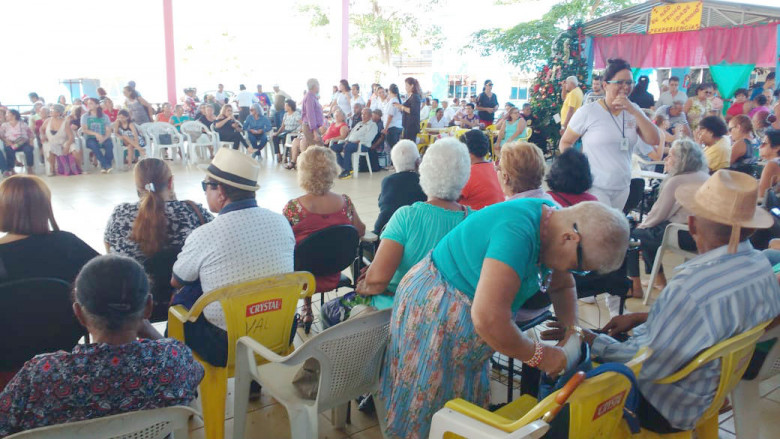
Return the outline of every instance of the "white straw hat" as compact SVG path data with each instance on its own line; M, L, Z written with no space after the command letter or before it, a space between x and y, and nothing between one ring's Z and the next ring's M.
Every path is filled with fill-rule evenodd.
M243 190L252 191L256 191L260 188L257 182L260 168L257 162L246 155L232 148L222 147L218 151L209 165L198 165L205 173L214 180Z

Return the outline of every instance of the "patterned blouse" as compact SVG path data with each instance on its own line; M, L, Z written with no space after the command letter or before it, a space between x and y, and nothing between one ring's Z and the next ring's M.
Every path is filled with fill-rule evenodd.
M197 387L204 375L203 367L194 359L190 349L180 342L172 339L150 340L143 339L128 344L120 345L97 344L77 345L71 353L61 351L37 356L27 362L0 395L0 437L34 428L107 416L133 411L188 404L196 397Z
M299 132L301 125L301 113L297 110L292 113L285 113L283 120L284 128L285 126L285 131L290 132Z
M319 214L308 211L300 202L299 199L293 199L288 202L283 210L283 214L292 227L296 242L296 245L313 233L331 226L339 225L352 224L355 210L354 206L350 198L346 194L342 195L344 202L340 210L330 214ZM331 275L316 277L316 292L331 291L337 286L340 278L340 273L335 273Z
M137 243L130 239L134 221L137 216L140 203L122 203L115 208L108 221L103 240L109 245L109 252L131 257L143 263L147 257L141 251ZM191 206L185 201L174 200L167 201L165 206L169 241L168 247L182 247L186 239L193 230L201 225L200 219ZM205 222L209 222L213 219L213 215L201 205L196 203Z

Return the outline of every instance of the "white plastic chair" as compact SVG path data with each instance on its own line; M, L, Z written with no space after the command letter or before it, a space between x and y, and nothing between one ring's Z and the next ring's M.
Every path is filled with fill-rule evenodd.
M760 410L759 406L760 400L759 386L761 382L774 376L780 374L780 325L769 330L759 339L759 343L775 339L774 344L768 353L760 370L755 378L751 380L741 380L731 394L731 399L733 407L735 427L735 432L738 438L758 438L760 434Z
M209 147L216 147L218 144L218 136L203 124L197 121L187 121L182 123L181 128L181 134L187 142L187 158L189 164L195 164L200 156L201 159L209 157Z
M650 296L654 283L656 277L662 265L662 260L665 253L670 252L683 257L687 260L696 257L697 253L682 250L679 245L678 236L680 231L689 231L688 226L684 224L670 223L665 229L661 245L657 251L655 259L650 276L648 290L645 295L643 301L644 305L648 304Z
M75 134L74 132L74 147L78 149L81 153L82 157L82 169L84 173L94 168L90 159L90 154L91 150L86 147L86 140L83 134L82 128L79 128Z
M183 155L184 145L184 137L177 131L173 125L165 122L152 122L146 128L146 132L151 138L153 143L152 154L156 157L162 159L163 157L163 150L168 148L173 158L177 152ZM162 144L160 141L160 136L166 134L170 135L171 139L171 144Z
M287 154L287 153L289 149L289 156L292 157L292 153L291 151L293 143L293 141L301 135L300 133L296 132L292 132L287 134L283 146L285 149L282 153L283 158L288 155Z
M367 165L370 175L373 175L373 172L369 155L368 151L363 152L363 145L359 145L357 150L352 156L352 163L353 175L356 180L359 175L359 163L360 157L365 157ZM370 145L366 147L370 148Z
M288 410L292 439L318 438L318 414L328 409L333 409L331 419L338 429L345 425L347 402L361 395L377 390L380 370L389 334L389 323L392 309L387 309L351 319L330 328L311 338L287 357L281 357L247 336L240 338L237 345L234 414L234 439L243 439L245 435L250 382L254 380L260 383L264 389ZM304 361L313 357L319 362L320 370L318 392L315 400L302 399L291 382ZM257 366L256 354L270 361L262 366Z
M188 423L190 416L199 415L197 411L185 406L173 406L165 408L132 412L81 421L43 427L14 434L7 437L9 439L55 439L68 438L91 439L162 439L170 436L179 439L188 437Z
M113 145L113 152L115 165L115 169L122 171L126 170L127 166L124 159L124 153L127 149L122 140L114 133L112 133L111 138Z

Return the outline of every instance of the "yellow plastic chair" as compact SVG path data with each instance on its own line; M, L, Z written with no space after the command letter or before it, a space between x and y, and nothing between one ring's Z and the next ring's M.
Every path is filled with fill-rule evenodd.
M420 122L420 131L417 136L417 145L420 155L423 155L429 145L433 142L432 139L433 136L429 133L426 132L428 124L428 120L424 120Z
M204 361L195 353L195 357L205 368L205 375L199 387L206 437L210 439L224 439L225 408L228 378L234 376L236 343L238 339L244 336L248 336L275 353L284 356L292 352L294 348L290 342L290 337L298 300L311 296L315 289L315 279L309 272L295 272L278 276L264 278L223 288L201 296L189 311L180 305L169 308L168 327L168 336L184 342L184 322L196 322L207 305L216 302L221 303L226 319L228 343L227 367L215 367Z
M457 438L476 439L529 439L542 437L549 428L548 424L540 420L545 414L558 406L556 399L563 389L553 393L540 402L530 395L524 395L496 411L491 412L461 399L451 400L433 416L430 439L453 439ZM612 438L621 423L623 411L631 384L628 378L615 372L607 372L582 382L568 399L570 410L570 422L569 435L570 439L595 439ZM627 365L638 375L643 363L652 353L649 349L643 348Z
M756 343L763 334L765 329L771 323L771 319L741 334L732 337L704 351L695 358L685 367L679 371L655 382L659 384L670 384L675 383L685 378L704 365L720 359L720 378L716 394L710 406L705 412L695 428L697 439L718 439L718 414L728 395L739 383L746 370L755 349ZM640 433L632 436L626 425L622 425L620 434L615 437L620 438L655 439L693 439L693 431L687 431L663 435L642 429Z

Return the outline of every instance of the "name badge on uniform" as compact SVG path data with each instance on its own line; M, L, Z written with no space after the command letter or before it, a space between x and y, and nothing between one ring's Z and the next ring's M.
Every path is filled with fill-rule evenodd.
M620 150L623 151L628 151L629 149L629 139L624 137L624 138L621 139L620 146Z

